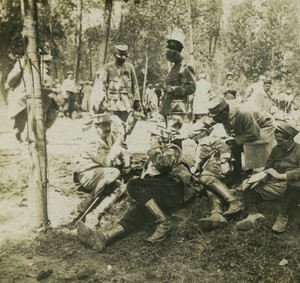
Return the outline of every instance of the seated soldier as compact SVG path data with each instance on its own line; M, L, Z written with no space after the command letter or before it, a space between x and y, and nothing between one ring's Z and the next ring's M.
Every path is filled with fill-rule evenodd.
M172 227L171 223L165 211L179 207L185 201L192 197L194 192L193 188L189 187L191 176L188 166L184 163L181 151L179 147L171 143L171 131L167 129L157 126L156 130L151 133L150 143L151 149L147 152L149 159L145 164L144 169L140 178L132 179L128 182L126 188L128 193L136 202L136 207L126 213L119 222L113 225L109 230L98 233L87 227L81 222L79 222L77 232L79 238L82 242L99 251L103 250L109 242L117 237L128 233L148 219L156 219L157 223L155 232L145 240L151 243L161 242L170 234Z
M92 126L88 132L86 132L87 139L85 143L85 146L80 156L78 166L74 173L74 182L78 183L87 191L92 193L82 202L78 205L78 212L83 213L92 203L97 196L109 186L111 190L115 189L121 185L119 178L121 168L130 166L129 156L124 142L122 133L118 134L112 132L112 126L113 118L111 114L106 113L104 114L99 114L92 117L93 122Z
M228 185L232 185L236 182L235 174L236 174L234 161L230 146L219 137L214 136L210 136L212 129L208 119L204 117L195 124L188 134L188 137L194 140L197 144L195 155L195 166L194 171L196 179L200 181L206 191L211 215L206 218L200 219L200 226L205 229L209 229L226 226L227 222L226 217L231 216L241 211L242 205L240 201L238 200L229 192ZM227 211L223 210L227 205Z
M279 122L275 130L275 139L277 144L272 150L266 165L265 168L266 177L254 186L254 185L246 187L244 191L244 201L249 214L247 218L237 223L237 228L243 230L247 230L253 227L258 227L265 219L264 215L258 212L258 203L262 200L276 200L280 201L280 208L278 216L275 223L271 229L275 232L280 233L285 231L288 221L289 210L293 207L299 195L300 181L300 145L294 141L294 137L298 134L297 130L285 122ZM247 179L243 184L247 185Z

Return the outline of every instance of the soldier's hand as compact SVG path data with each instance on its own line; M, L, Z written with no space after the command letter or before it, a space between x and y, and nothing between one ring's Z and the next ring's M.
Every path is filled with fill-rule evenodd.
M268 168L265 172L272 176L274 178L280 180L286 180L287 176L286 177L286 173L280 174L282 173L278 173L275 169L271 168L269 170Z
M173 86L167 85L164 90L164 92L169 93L171 93L175 91L175 87Z

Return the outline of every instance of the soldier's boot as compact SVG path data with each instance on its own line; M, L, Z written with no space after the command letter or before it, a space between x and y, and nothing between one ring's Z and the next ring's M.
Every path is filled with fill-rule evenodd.
M277 233L283 233L286 229L286 228L288 221L288 215L287 215L280 213L279 213L275 222L272 228L273 231Z
M259 228L264 221L265 221L265 216L260 213L256 213L252 214L249 214L248 217L241 221L237 222L237 228L240 230L248 230L252 228Z
M205 175L200 177L200 182L201 182L206 185L207 190L208 190L216 194L222 198L228 205L228 210L223 213L224 216L228 216L235 213L239 212L242 210L242 206L241 202L236 199L229 191L228 187L221 181L214 177Z
M96 251L101 252L111 241L124 234L125 232L124 228L119 224L115 224L107 231L98 233L87 227L84 223L80 221L78 224L77 229L77 235L80 241L84 244Z
M210 192L207 193L208 197L209 207L211 214L209 217L203 218L199 220L200 227L203 229L208 229L221 228L227 225L228 223L226 219L222 214L223 214L223 204L222 199L218 196Z
M147 238L146 239L147 242L154 243L160 242L166 239L169 234L171 233L172 227L171 222L169 221L164 213L159 207L156 203L154 199L150 199L145 205L148 209L157 219L157 225L155 230L153 234Z

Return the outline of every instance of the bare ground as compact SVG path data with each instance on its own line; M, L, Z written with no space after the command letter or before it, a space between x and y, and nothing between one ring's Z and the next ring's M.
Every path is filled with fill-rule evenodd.
M28 228L27 221L28 204L27 199L28 176L27 165L27 146L19 146L14 143L11 131L11 122L6 119L4 110L2 110L0 132L0 170L1 174L0 185L0 282L100 282L246 282L300 282L299 207L295 207L293 216L285 233L278 235L272 233L271 228L276 217L277 203L265 203L261 208L267 219L266 224L258 229L245 232L237 231L234 224L245 216L243 214L231 220L226 228L209 231L202 231L198 224L198 219L208 215L207 202L205 196L198 196L179 210L172 213L171 218L175 225L174 230L169 238L159 245L149 245L144 240L153 230L154 226L147 226L111 245L101 253L85 248L77 239L75 231L71 231L63 227L74 218L73 210L85 195L77 191L72 181L71 174L74 168L81 138L80 126L83 120L58 119L47 135L49 172L48 209L52 228L46 233L34 233ZM129 149L137 158L142 156L147 146L149 122L139 122L133 133L128 139ZM103 218L101 224L105 226L120 218L123 212L132 205L128 197L113 207ZM193 155L193 144L188 141L185 145L185 153L191 162ZM91 215L89 226L94 222Z

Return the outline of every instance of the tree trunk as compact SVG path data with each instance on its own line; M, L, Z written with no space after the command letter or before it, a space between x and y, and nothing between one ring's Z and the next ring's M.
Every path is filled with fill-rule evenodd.
M143 100L145 96L146 90L147 77L148 73L148 47L146 47L145 65L144 75L143 84L143 89L142 96L141 100Z
M190 0L186 0L186 4L188 13L189 31L189 44L190 62L191 66L194 66L194 53L193 36L193 28L191 14L191 5Z
M81 79L79 75L80 73L80 69L81 53L82 35L82 0L77 0L77 27L76 46L76 50L75 69L75 82L78 83L78 80Z
M109 39L111 24L111 18L112 12L113 0L105 0L105 6L104 25L104 40L100 43L99 58L99 66L101 66L106 63L108 44Z
M38 28L37 11L37 0L22 0L23 28L23 38L26 48L26 52L25 59L27 60L23 76L24 81L26 85L26 95L28 118L28 126L29 158L29 225L38 230L44 230L48 228L49 223L47 209L47 155L45 137L45 123L43 107L43 102L41 89L40 68L38 53L38 43L37 32Z
M9 17L8 21L6 21L5 25L3 22L2 27L2 33L0 47L0 92L1 100L3 99L4 95L4 87L6 78L9 71L9 61L7 56L9 46L9 42L11 35L11 30L12 26L11 22L13 19L10 13L12 6L12 1L4 0L0 1L0 10L8 13Z

